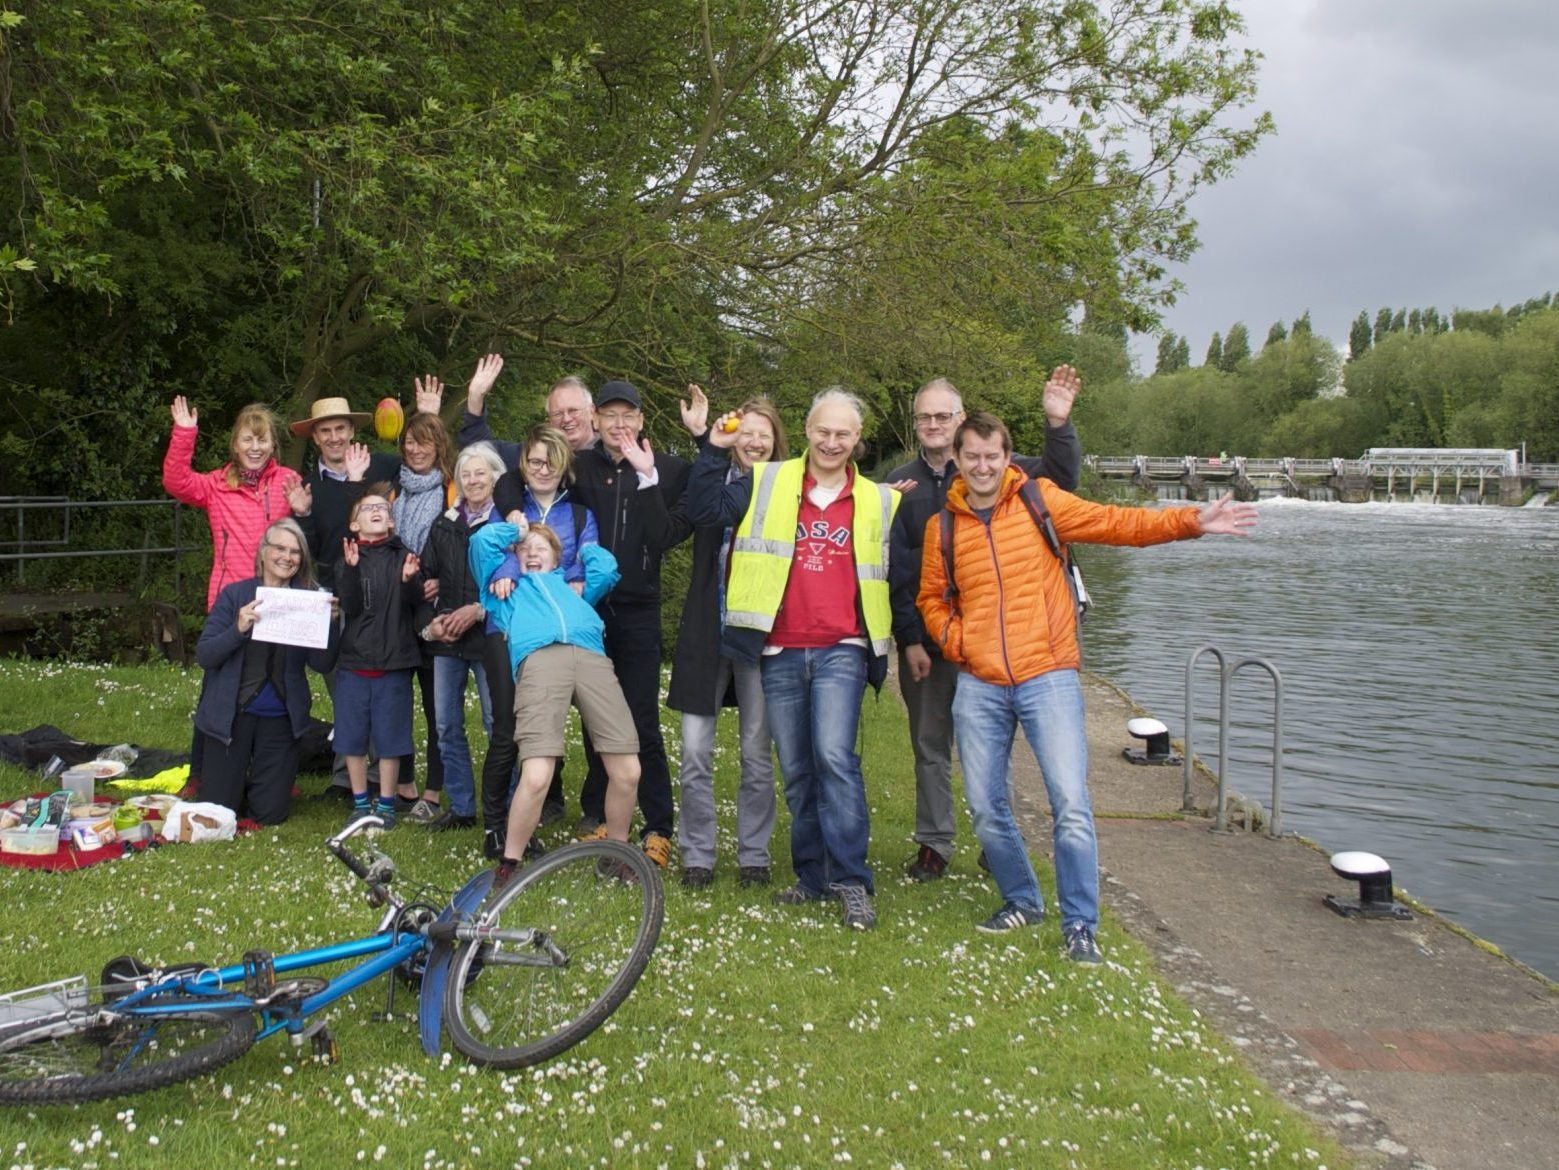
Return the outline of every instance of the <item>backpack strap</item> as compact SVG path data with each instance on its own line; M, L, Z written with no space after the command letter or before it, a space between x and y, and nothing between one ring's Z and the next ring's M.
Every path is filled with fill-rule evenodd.
M1019 495L1051 551L1061 563L1063 573L1073 598L1078 624L1082 623L1092 602L1083 583L1080 569L1073 558L1069 547L1061 542L1036 480L1028 478L1020 487Z
M939 514L939 543L946 581L943 598L950 603L956 603L959 593L955 578L953 536L954 532L954 518L952 513L944 507Z

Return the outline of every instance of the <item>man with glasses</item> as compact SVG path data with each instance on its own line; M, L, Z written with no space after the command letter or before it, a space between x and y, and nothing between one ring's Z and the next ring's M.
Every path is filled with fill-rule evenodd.
M479 441L492 442L508 470L519 470L523 455L523 444L498 439L493 435L486 416L486 399L503 367L502 355L490 354L481 359L468 387L465 410L456 443L462 448ZM550 387L546 400L546 413L549 424L561 430L576 455L595 446L599 440L595 424L595 410L589 388L581 378L568 374ZM439 398L430 399L426 406L419 397L419 409L439 410Z
M916 391L912 414L921 455L886 475L885 482L915 481L915 487L905 494L893 524L890 572L894 638L899 648L898 677L909 720L916 775L916 854L907 867L908 876L919 881L941 878L952 855L955 823L951 776L953 735L952 708L958 668L942 658L916 607L927 519L943 510L949 483L958 470L954 462L953 436L964 419L963 403L956 387L947 378L934 378ZM1047 421L1042 459L1014 456L1012 462L1032 476L1044 476L1068 491L1076 489L1081 459L1080 446L1069 416L1080 382L1075 370L1065 365L1056 368L1043 390L1042 405Z
M662 555L692 533L683 500L690 465L675 455L654 451L641 435L644 419L639 391L627 381L611 381L602 386L593 411L600 442L576 448L574 497L595 515L601 544L614 554L622 579L598 608L605 624L605 647L633 716L638 737L641 768L638 798L644 821L645 852L663 869L670 861L674 810L671 782L660 725L660 674L661 652L660 567ZM581 794L583 833L603 832L607 776L586 738L590 769ZM549 410L556 405L561 412L581 407L581 396L561 382L549 397ZM575 415L576 438L584 433L583 415ZM567 435L568 414L553 422Z

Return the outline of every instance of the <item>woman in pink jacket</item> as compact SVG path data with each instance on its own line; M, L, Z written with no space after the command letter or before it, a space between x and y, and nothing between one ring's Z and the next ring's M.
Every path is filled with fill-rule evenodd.
M206 600L208 611L221 590L229 584L252 577L256 555L265 529L277 520L310 511L309 493L298 473L276 462L281 427L275 414L263 404L250 404L240 411L234 423L229 446L231 461L218 470L196 473L191 464L197 436L197 413L181 395L172 402L173 431L163 465L164 490L179 501L206 510L211 528L214 561Z

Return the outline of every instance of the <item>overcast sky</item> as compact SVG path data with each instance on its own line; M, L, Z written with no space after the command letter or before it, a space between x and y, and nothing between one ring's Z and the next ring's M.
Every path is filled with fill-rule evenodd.
M1559 42L1559 4L1551 0L1238 0L1252 45L1263 53L1256 108L1271 111L1278 127L1230 177L1199 193L1191 204L1202 246L1189 263L1174 270L1187 289L1165 316L1165 327L1189 338L1193 364L1201 364L1211 335L1242 319L1258 348L1273 320L1291 321L1308 307L1315 330L1345 348L1349 324L1361 308L1434 306L1443 311L1513 304L1559 287L1559 92L1553 73ZM1140 372L1152 373L1157 339L1135 339Z

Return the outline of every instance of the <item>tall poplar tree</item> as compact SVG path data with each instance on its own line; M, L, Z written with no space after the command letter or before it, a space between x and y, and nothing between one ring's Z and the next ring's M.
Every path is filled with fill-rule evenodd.
M1349 336L1349 361L1355 361L1370 349L1372 338L1372 332L1368 312L1362 309L1358 316L1352 323Z

